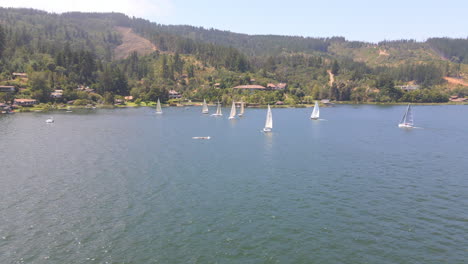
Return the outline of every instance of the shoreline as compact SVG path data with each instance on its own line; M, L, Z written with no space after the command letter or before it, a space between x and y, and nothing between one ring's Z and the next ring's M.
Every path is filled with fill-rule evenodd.
M123 105L97 105L92 108L88 106L78 106L56 107L52 106L48 108L34 107L24 107L20 109L17 109L11 113L33 113L35 112L42 113L54 111L64 111L77 109L81 110L86 109L90 110L103 109L131 108L143 107L147 107L154 108L155 106L151 103L147 105L137 105L133 103ZM400 105L407 105L407 102L385 103L375 102L371 102L359 103L347 101L340 101L338 102L334 102L331 104L319 104L323 107L332 107L335 105L379 105L383 106ZM315 104L300 104L298 105L270 105L271 108L312 108ZM439 106L448 105L468 105L468 102L448 102L444 103L409 103L415 105L441 105ZM167 104L163 104L164 107L201 107L201 103L188 103L182 104L176 106ZM250 106L246 108L267 108L267 105L260 105L256 106Z

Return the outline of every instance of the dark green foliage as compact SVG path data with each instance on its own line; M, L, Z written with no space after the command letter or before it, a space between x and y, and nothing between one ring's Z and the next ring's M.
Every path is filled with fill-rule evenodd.
M438 103L448 102L448 95L445 94L438 91L423 89L419 90L417 90L406 92L405 92L400 101L405 102L412 102L421 103L425 102Z
M425 86L432 86L438 84L444 83L443 76L443 70L440 68L432 64L405 64L397 67L385 67L377 68L375 71L376 74L385 74L395 80L407 82L410 81L416 81L416 83Z
M386 102L390 101L391 102L395 102L399 100L403 93L401 89L395 87L395 85L393 79L388 75L382 75L380 76L379 76L376 82L376 87L380 90L379 101Z
M47 80L47 75L44 73L34 73L30 78L31 85L32 97L36 99L40 102L48 102L50 99L50 94L52 91Z
M464 39L440 38L430 38L426 41L432 48L442 54L446 58L454 62L459 63L468 63L468 38Z
M131 21L135 24L138 23L138 29L145 30L151 29L162 34L169 34L189 38L182 46L186 49L192 48L194 42L206 42L222 46L233 46L249 56L277 55L285 51L292 52L305 52L310 53L316 51L327 52L330 43L334 41L343 41L343 38L316 38L289 36L265 35L247 35L212 29L205 29L201 27L185 26L162 25L149 22L141 19Z
M117 95L129 95L129 88L126 75L121 71L119 67L113 67L109 66L104 69L104 71L100 74L97 89L97 93L102 94L109 93Z
M6 39L5 32L2 26L0 24L0 58L1 58L6 45L5 46Z
M336 59L333 63L331 69L332 74L337 75L339 71L340 68Z

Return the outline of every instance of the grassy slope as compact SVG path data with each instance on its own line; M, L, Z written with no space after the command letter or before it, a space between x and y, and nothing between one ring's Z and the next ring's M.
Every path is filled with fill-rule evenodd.
M388 46L384 45L366 44L358 48L353 48L347 47L346 43L333 43L328 50L332 53L340 56L349 57L357 61L363 62L372 67L381 66L396 66L405 63L410 63L433 62L439 63L443 61L436 53L425 44L421 43L410 45L405 44Z

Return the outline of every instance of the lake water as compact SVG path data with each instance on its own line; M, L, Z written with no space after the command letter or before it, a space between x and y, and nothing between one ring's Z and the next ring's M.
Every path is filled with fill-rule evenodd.
M260 133L265 121L266 109L246 109L245 118L227 121L228 108L221 119L202 114L200 107L163 109L164 115L155 115L152 108L77 110L73 112L27 113L0 116L0 263L319 263L465 263L468 258L468 106L414 106L415 125L422 128L409 130L396 128L407 106L339 105L321 109L321 121L309 120L311 109L273 109L274 133ZM211 140L193 140L192 136L211 136ZM45 120L52 114L55 124L46 124Z

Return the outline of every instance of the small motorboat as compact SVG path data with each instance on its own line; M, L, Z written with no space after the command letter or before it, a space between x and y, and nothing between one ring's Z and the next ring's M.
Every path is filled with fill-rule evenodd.
M204 139L208 140L212 137L208 136L205 136L207 137L192 137L192 139Z

